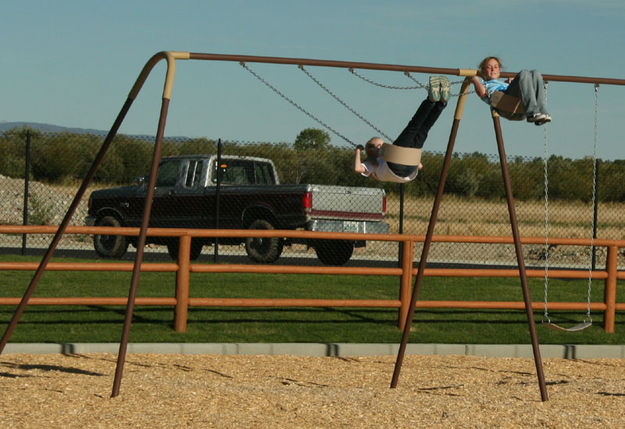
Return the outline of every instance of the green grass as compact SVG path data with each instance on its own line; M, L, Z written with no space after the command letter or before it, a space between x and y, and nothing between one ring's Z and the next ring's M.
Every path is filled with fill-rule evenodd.
M309 342L399 343L402 334L397 327L397 309L359 308L190 308L187 332L178 334L172 329L173 308L136 306L130 338L131 342ZM398 278L371 276L269 275L265 274L191 274L191 297L315 298L396 299L398 295ZM417 309L409 342L428 343L482 343L495 344L530 343L525 311L484 310ZM11 338L10 342L119 342L122 332L125 307L97 306L28 306ZM59 272L47 271L43 276L33 296L108 296L127 297L131 273L99 272ZM523 300L519 279L451 278L426 277L423 282L420 300ZM623 344L625 340L625 313L617 313L616 334L606 334L602 329L603 313L593 313L593 326L581 332L567 333L550 330L541 324L542 312L535 312L539 341L543 344ZM137 296L173 296L175 275L171 273L142 273ZM587 281L550 280L550 301L585 301ZM21 297L33 275L33 271L3 271L0 281L0 296ZM551 319L565 325L572 325L584 319L584 311L574 312L550 312ZM0 306L0 329L4 332L14 312L14 306ZM531 296L534 301L543 301L543 281L530 279ZM594 281L592 301L602 301L603 283ZM39 261L40 258L2 255L0 261ZM619 288L617 302L625 302L625 292ZM55 261L75 261L55 257Z

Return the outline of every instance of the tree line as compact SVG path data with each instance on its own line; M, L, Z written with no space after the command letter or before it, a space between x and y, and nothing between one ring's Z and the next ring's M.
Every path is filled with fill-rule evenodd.
M329 136L324 130L306 129L299 133L294 142L259 142L251 143L223 141L223 154L265 157L273 160L282 183L309 183L351 186L382 187L388 192L399 192L399 184L377 182L353 173L354 148L331 146ZM103 136L68 133L44 133L31 129L11 129L0 135L0 175L18 178L24 177L27 136L30 136L30 177L35 180L50 183L68 183L84 179L103 141ZM445 192L452 195L490 199L500 199L505 197L498 157L476 153L454 154L448 175ZM150 169L154 140L122 135L117 135L94 178L96 182L113 185L132 184L136 177L145 175ZM553 155L548 160L549 197L554 200L579 200L587 202L591 200L593 189L593 161L590 157L576 160ZM515 198L522 200L542 199L544 194L544 161L540 158L516 157L508 161ZM597 195L599 202L625 202L625 160L606 161L598 160ZM422 158L423 168L415 180L405 185L407 195L426 196L436 194L444 157L442 153L424 152ZM217 153L217 141L205 138L166 139L163 145L163 156L205 153Z

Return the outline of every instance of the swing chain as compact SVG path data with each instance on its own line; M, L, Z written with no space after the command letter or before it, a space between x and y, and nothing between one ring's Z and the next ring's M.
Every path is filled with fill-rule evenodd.
M324 127L356 148L357 144L352 141L321 120L287 96L280 91L274 86L264 79L259 75L247 66L245 62L238 63L246 70L283 99L291 104L299 110Z
M429 86L428 85L424 85L421 83L410 74L410 72L404 72L405 75L410 79L415 82L419 84L421 88L428 90ZM449 83L451 86L461 84L465 81L454 81ZM461 93L450 93L450 96L455 97L457 97L461 95ZM466 92L466 94L470 94L476 92L473 90L471 90Z
M357 72L353 68L349 68L349 71L357 77L366 82L372 85L388 89L403 90L408 90L421 89L428 90L430 86L422 83L412 76L410 72L406 71L403 74L418 85L412 86L397 86L376 82L368 78ZM452 85L457 85L463 83L463 81L454 81L449 83ZM460 95L460 93L453 93L449 95L456 97ZM467 94L475 92L474 91L470 91Z
M548 131L548 127L543 127L544 141L544 194L545 216L545 237L544 260L544 306L543 323L551 323L548 313L548 295L549 273L549 202L548 191L549 187L548 176L548 165L549 153L548 144L549 138ZM544 82L545 92L545 100L547 103L547 91L548 83Z
M591 309L591 293L592 289L593 261L595 230L596 225L595 220L595 216L592 217L591 227L589 272L587 288L587 311L582 324L572 328L565 329L552 324L548 314L548 260L549 248L548 239L549 235L548 230L548 221L549 217L548 206L548 138L547 126L544 129L545 147L544 158L544 167L545 187L544 191L545 199L545 275L544 298L544 314L543 323L553 326L558 329L574 331L584 329L592 324ZM597 159L598 137L598 92L599 84L595 82L594 89L594 136L592 162L593 163L592 186L592 208L594 209L597 198L596 192L597 180ZM545 81L545 94L546 92L548 83Z
M372 85L388 89L405 90L422 89L426 89L428 88L419 82L417 82L419 86L395 86L376 82L356 72L353 68L349 68L350 72L362 80ZM409 72L404 72L407 73Z
M592 205L593 211L597 200L596 190L597 186L597 159L598 137L598 96L599 84L595 82L594 89L594 119L593 152L592 160L593 164L592 200ZM587 312L585 321L592 322L590 309L591 305L592 272L593 268L592 264L594 249L594 236L596 224L595 223L595 216L592 217L590 248L590 254L591 262L589 265L589 272L587 296Z
M393 141L390 137L357 112L344 101L330 90L322 83L311 74L303 65L298 65L299 69L301 70L314 82L328 94L347 109L377 132L388 141Z

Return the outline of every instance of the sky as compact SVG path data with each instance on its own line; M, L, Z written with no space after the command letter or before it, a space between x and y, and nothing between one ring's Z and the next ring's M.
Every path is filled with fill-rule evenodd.
M438 1L396 0L268 0L262 1L226 0L111 0L107 2L86 0L3 0L0 45L1 94L0 121L42 122L62 126L109 130L142 68L152 55L161 51L173 51L303 58L451 68L475 68L483 56L496 55L502 58L505 72L533 69L549 74L625 79L625 56L621 54L625 31L625 2L621 0L507 0L442 0ZM323 127L260 82L236 62L178 61L165 135L256 142L293 142L301 129ZM547 143L549 153L575 159L592 155L597 140L597 156L603 159L625 159L625 140L620 126L625 115L625 86L601 85L596 98L593 84L551 82L548 88L548 106L554 122L545 128L522 122L501 121L507 155L542 157ZM357 113L392 139L398 135L427 93L422 89L396 90L373 86L343 69L309 67L310 72ZM249 67L298 105L353 142L362 143L380 133L329 96L295 66L248 63ZM489 108L473 94L467 101L455 146L456 152L498 153ZM121 133L155 135L166 69L163 61L154 68L121 127ZM443 152L447 146L457 98L453 98L430 132L424 150ZM403 73L361 71L369 79L392 86L415 86ZM349 145L329 130L334 145ZM428 75L414 74L421 83L427 83ZM452 82L462 81L460 77L448 76Z

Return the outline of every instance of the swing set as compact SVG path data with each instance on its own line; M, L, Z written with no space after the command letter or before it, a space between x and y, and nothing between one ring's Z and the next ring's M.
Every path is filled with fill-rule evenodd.
M589 272L587 294L587 310L584 320L577 325L567 328L552 321L548 313L549 277L549 225L548 210L549 206L548 171L548 129L544 127L544 185L545 219L544 311L543 324L552 329L571 332L580 331L593 325L590 311L594 246L593 243L594 235L591 236L591 261L589 265ZM491 107L493 112L509 120L518 121L527 118L520 98L497 91L491 95ZM379 156L386 161L409 166L419 166L423 149L409 148L384 143L379 152ZM243 68L281 97L296 107L328 130L340 137L353 146L357 146L354 142L343 135L295 102L244 63L240 62ZM392 139L333 92L301 64L297 67L304 72L310 79L339 103L361 120L389 141ZM594 146L592 158L593 170L592 207L596 204L596 159L598 139L598 92L599 84L595 82L594 135ZM417 86L392 86L379 83L365 77L350 68L351 73L370 84L380 87L391 89L410 90L421 89L428 90L428 86L418 81L408 71L403 74L415 82ZM595 226L596 220L593 216L591 232L596 233ZM545 91L549 83L545 80ZM401 188L402 196L404 189L403 182ZM457 98L461 94L451 94ZM403 213L403 198L401 198L402 208ZM462 82L452 82L457 84Z
M164 51L156 54L145 64L68 209L19 304L0 342L0 354L7 343L80 202L110 146L130 108L155 65L164 60L168 63L155 143L136 255L132 273L123 329L117 361L112 397L116 397L119 393L136 297L137 287L142 264L154 191L163 142L165 125L172 92L176 60L193 60L237 62L254 76L295 107L355 148L356 144L288 97L250 68L248 63L265 63L297 66L335 99L388 140L392 140L332 92L309 72L305 67L326 67L347 69L356 76L372 84L393 89L418 89L427 87L412 77L412 73L421 73L441 75L452 75L464 77L459 94L451 94L458 97L454 118L440 177L438 188L432 209L404 328L390 387L396 387L398 381L430 247L458 130L471 80L478 72L473 69L458 69L325 60ZM529 291L526 272L500 123L499 116L514 118L515 114L520 115L519 103L503 94L491 109L514 243L541 397L543 401L548 400L544 375ZM402 72L419 86L401 87L378 84L360 75L356 70L374 70ZM413 165L418 165L422 151L387 145L383 149L384 156L389 161ZM625 85L625 80L604 78L551 75L543 75L545 82L559 82L594 83L596 93L599 84ZM586 318L582 324L571 328L562 328L550 321L547 309L548 279L548 265L546 261L545 266L545 307L544 322L551 327L572 331L590 327L590 301ZM595 100L595 153L597 144L597 94ZM547 175L545 173L545 189L546 213L548 213ZM513 77L512 73L501 73L502 77ZM590 300L591 270L588 291ZM548 249L548 232L546 234L546 249Z

